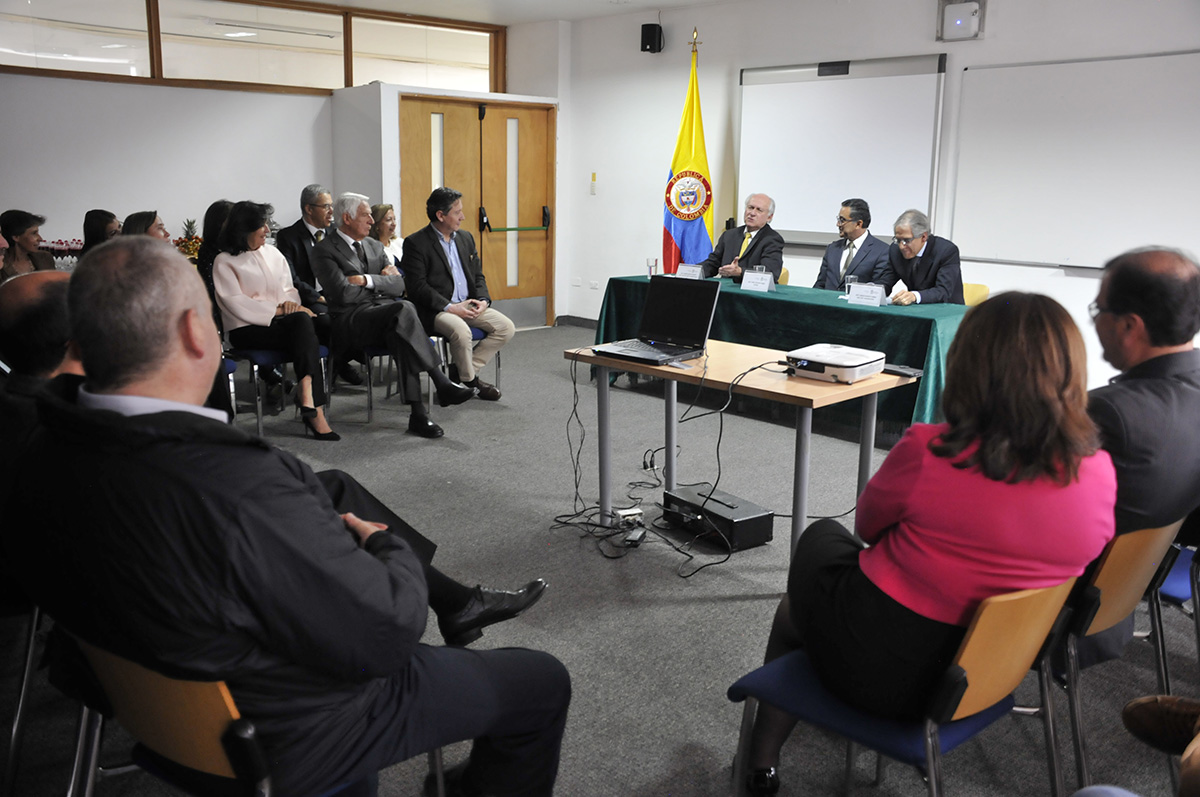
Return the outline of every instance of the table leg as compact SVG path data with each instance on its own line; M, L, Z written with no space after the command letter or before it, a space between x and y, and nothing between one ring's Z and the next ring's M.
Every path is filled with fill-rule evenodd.
M797 407L796 444L793 492L791 544L790 550L793 554L807 520L807 508L811 441L812 409L807 407Z
M609 373L611 369L605 366L596 366L597 409L599 488L599 508L600 512L599 523L605 526L611 525L613 520L612 511L611 444L610 421L610 392Z
M872 457L875 439L878 393L873 393L864 397L863 403L860 434L860 450L857 489L857 494L861 495L871 476Z
M673 380L665 380L664 413L664 485L666 490L674 491L676 487L677 446L676 442L677 424L677 382Z

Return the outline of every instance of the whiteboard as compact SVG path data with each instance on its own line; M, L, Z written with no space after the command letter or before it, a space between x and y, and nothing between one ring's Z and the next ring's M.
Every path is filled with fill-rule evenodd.
M1197 251L1200 232L1200 52L1117 59L969 68L964 75L959 130L959 153L952 236L965 259L1093 267L1130 248L1147 245L1165 245Z
M834 222L843 199L864 198L870 206L875 230L890 236L892 222L906 209L915 208L927 212L934 208L944 56L934 55L743 70L738 188L741 197L761 191L776 199L777 211L771 225L790 242L825 244L837 237Z

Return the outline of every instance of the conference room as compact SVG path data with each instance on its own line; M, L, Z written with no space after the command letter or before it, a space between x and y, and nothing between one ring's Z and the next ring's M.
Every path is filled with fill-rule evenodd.
M344 82L339 53L332 83L304 86L258 72L245 86L228 70L171 74L168 62L134 74L124 64L101 75L64 59L0 57L0 209L21 208L47 217L40 234L49 241L77 239L85 212L103 206L120 215L154 207L175 238L217 198L271 203L281 228L299 219L298 192L314 181L399 207L401 237L425 226L423 200L432 186L437 113L445 169L462 168L477 187L463 226L480 241L496 303L520 328L501 356L503 400L432 410L447 437L433 442L406 435L407 409L374 388L375 416L367 423L365 388L338 386L328 417L344 440L332 445L303 440L291 411L264 418L265 438L315 469L345 469L440 546L438 566L491 587L545 578L550 585L537 607L486 632L479 647L523 646L548 651L566 664L575 685L559 778L559 794L726 794L742 708L725 698L729 684L761 664L772 614L786 585L795 442L795 412L753 403L679 425L679 482L706 482L775 513L773 542L729 555L670 531L627 550L555 521L598 502L596 385L586 367L573 368L562 352L594 343L611 281L645 276L647 259L662 258L662 200L686 94L693 27L698 30L698 73L717 235L753 191L776 197L790 287L812 286L841 200L861 195L873 204L872 233L890 244L892 220L910 206L930 212L934 232L960 246L964 282L1047 294L1066 308L1084 336L1090 389L1114 377L1088 315L1104 261L1133 246L1155 244L1200 250L1192 218L1200 205L1188 178L1200 165L1191 142L1200 8L1190 0L1137 4L1121 0L988 3L978 39L940 41L937 1L578 2L480 2L463 11L491 60L454 85L433 80L468 58ZM1129 737L1119 720L1125 701L1157 691L1151 646L1138 640L1121 659L1083 674L1093 779L1153 795L1171 791L1162 756ZM748 83L747 73L779 75L780 68L848 61L850 74L829 85L849 95L857 67L931 58L919 96L889 89L889 76L869 72L866 91L838 114L748 117L754 88L801 85L796 82ZM945 757L946 789L971 794L1045 793L1048 778L1039 722L1013 717ZM612 385L612 483L617 507L640 501L649 525L662 494L647 459L663 442L662 386L621 377ZM76 708L39 674L20 760L18 794L58 793L69 778ZM817 409L807 514L853 521L859 459L857 415ZM521 131L543 123L539 195L512 218L504 183L478 189L481 158L453 155L494 133L487 168L507 162L508 118ZM841 785L843 748L834 737L807 730L784 747L785 793L832 792ZM1193 627L1180 612L1165 613L1174 693L1200 694ZM294 3L294 13L356 8L423 19L371 19L398 25L459 14L453 7L355 0L344 3ZM23 625L5 618L0 716L10 717L19 678ZM816 137L822 162L845 169L846 181L817 189L791 158ZM426 768L421 758L383 772L380 794L416 793ZM144 774L101 782L100 794L158 794L163 788ZM912 770L893 765L882 788L915 795L926 787ZM881 163L877 152L918 118L928 132ZM215 2L192 16L224 20L259 5ZM254 430L243 368L237 375L240 429ZM641 51L642 26L662 25L662 51ZM130 739L115 730L105 741L106 759L124 758ZM334 32L368 43L370 33L339 17ZM870 466L878 469L896 435L880 434ZM864 754L856 778L868 781L874 761ZM227 60L197 48L191 64ZM436 62L439 42L429 33L421 45ZM461 744L446 749L448 764L466 757ZM21 23L8 20L4 37L21 36ZM722 403L706 393L693 413ZM1032 677L1017 696L1035 699ZM910 186L886 178L916 172ZM798 113L808 98L779 104ZM1065 699L1055 696L1066 735ZM1064 742L1068 788L1075 780ZM681 413L694 395L680 388ZM493 231L480 232L480 206Z

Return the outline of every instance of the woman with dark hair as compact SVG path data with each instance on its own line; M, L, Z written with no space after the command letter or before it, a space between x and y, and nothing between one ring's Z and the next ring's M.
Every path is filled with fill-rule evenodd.
M8 248L4 251L2 267L0 265L0 280L35 271L55 269L52 254L40 251L39 247L43 240L39 233L40 226L46 222L45 217L20 210L8 210L0 214L0 232L8 243Z
M203 219L201 245L197 254L197 269L205 284L214 303L214 315L220 328L221 322L216 305L216 296L213 281L213 268L216 257L221 252L220 245L221 232L232 208L234 203L224 198L210 204Z
M148 235L163 240L170 241L170 235L156 211L141 211L130 214L124 221L120 233L124 235Z
M337 441L341 437L330 429L322 409L326 399L319 352L319 343L313 322L313 312L302 306L287 262L277 248L266 243L273 207L244 200L232 206L219 238L220 251L213 264L213 282L226 336L233 348L276 349L288 352L298 379L296 400L306 432L311 431L318 440Z
M93 209L86 212L83 224L83 245L79 253L80 258L93 248L120 234L122 227L121 222L112 212L101 209Z
M921 719L939 679L953 659L978 604L992 595L1056 585L1081 574L1114 535L1115 473L1108 453L1098 449L1098 432L1088 415L1083 337L1067 313L1055 300L1037 294L1003 293L968 311L949 350L943 404L947 423L911 426L857 500L854 536L833 520L819 520L803 532L793 556L786 594L776 612L767 645L766 662L803 647L826 687L847 703L874 715L905 720ZM761 703L752 734L749 790L754 795L773 795L779 790L779 750L797 721L775 707Z

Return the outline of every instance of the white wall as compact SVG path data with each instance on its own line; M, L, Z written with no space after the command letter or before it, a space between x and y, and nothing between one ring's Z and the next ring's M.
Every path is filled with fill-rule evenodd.
M736 185L735 155L739 144L739 69L750 67L947 52L948 62L942 165L935 232L951 235L957 124L963 67L1166 52L1196 48L1200 40L1200 4L1192 0L1011 0L989 4L984 40L952 43L935 42L936 4L930 0L866 0L798 3L793 0L747 0L661 12L667 47L659 55L639 52L641 23L657 21L656 13L640 13L572 23L570 31L569 110L560 114L560 135L569 141L570 154L559 161L559 212L572 226L560 225L558 313L596 319L607 277L643 272L646 257L661 253L662 195L685 96L692 27L700 28L699 82L718 227L739 209L738 196L757 187ZM1012 288L1047 292L1067 306L1081 326L1088 324L1086 305L1095 295L1097 274L1092 271L966 263L964 280L987 283L994 291ZM541 26L514 26L508 36L523 45L519 54L510 49L509 89L525 92L527 82L543 91L546 78L535 69L513 68L513 63L544 65L557 42L535 34ZM821 252L797 249L785 255L794 284L812 284ZM880 97L876 107L864 109L864 123L886 124L888 114L904 113L903 98ZM1089 344L1091 384L1100 384L1114 371L1101 361L1094 336L1084 327ZM786 130L764 135L762 146L787 146ZM1045 223L1054 224L1054 200L1046 196L1029 198L1046 206ZM890 218L872 224L877 236L889 236ZM997 235L1021 234L997 218ZM598 172L598 194L589 195L590 173ZM1192 97L1200 87L1181 87L1180 97ZM842 197L829 197L831 217ZM1164 175L1163 179L1193 179L1189 176ZM833 153L830 157L853 157L852 153Z
M321 97L157 87L0 74L0 209L21 208L48 217L41 231L48 240L81 238L83 215L91 208L106 208L122 218L135 211L157 209L172 235L180 236L185 218L202 222L204 211L214 199L251 200L274 204L279 222L287 225L299 217L299 190L310 182L329 182L332 176L332 128L329 98Z

